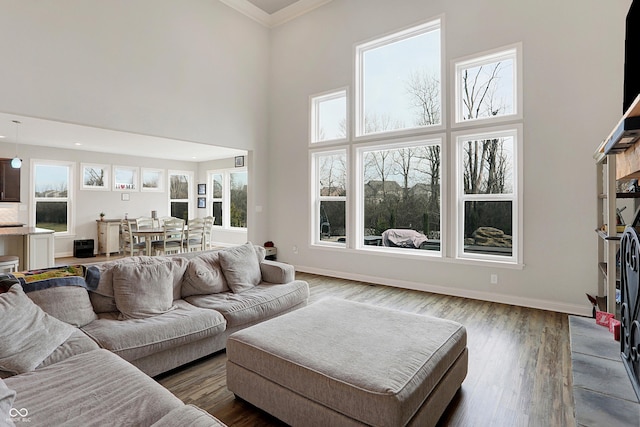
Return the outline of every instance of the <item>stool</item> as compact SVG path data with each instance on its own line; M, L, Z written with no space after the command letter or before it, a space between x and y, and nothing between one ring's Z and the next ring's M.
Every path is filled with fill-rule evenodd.
M374 425L382 427L421 426L434 426L461 385L467 373L468 353L466 346L466 329L456 322L333 298L328 298L305 307L233 333L227 340L227 386L234 394L290 425L321 426L341 426Z
M14 272L18 270L19 266L19 257L15 256L6 255L4 256L0 256L0 270L3 272Z

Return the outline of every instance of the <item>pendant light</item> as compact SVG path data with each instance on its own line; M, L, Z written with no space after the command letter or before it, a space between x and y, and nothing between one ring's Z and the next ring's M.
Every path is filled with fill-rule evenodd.
M22 163L22 159L19 158L17 153L18 139L18 128L21 122L17 120L12 120L14 121L12 122L16 124L16 134L15 145L16 149L15 152L16 152L15 156L11 161L11 167L17 169L21 168Z

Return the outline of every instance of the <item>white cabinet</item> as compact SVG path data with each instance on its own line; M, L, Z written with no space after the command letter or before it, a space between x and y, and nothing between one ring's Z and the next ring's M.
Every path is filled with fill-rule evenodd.
M26 236L26 246L27 246L24 257L27 259L27 264L23 269L30 270L51 267L55 265L54 258L54 233L40 233L38 234L30 234Z
M108 257L111 253L120 252L120 220L97 220L98 236L98 254L106 254Z

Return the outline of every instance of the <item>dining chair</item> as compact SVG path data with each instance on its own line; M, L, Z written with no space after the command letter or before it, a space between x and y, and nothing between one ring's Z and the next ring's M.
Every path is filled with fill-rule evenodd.
M160 217L157 219L158 223L158 227L162 227L165 221L171 219L175 219L175 217L167 216L162 216L164 217Z
M185 234L185 238L183 242L183 246L186 252L197 251L201 251L205 249L205 224L204 219L200 218L189 219L186 229Z
M146 246L144 242L136 242L132 233L132 228L131 226L133 221L123 219L121 222L122 250L123 254L133 256L138 253L146 253Z
M215 217L211 216L206 216L208 217L203 218L204 222L204 242L205 240L204 247L206 249L213 249L212 239L213 227L215 221Z
M155 220L151 217L140 217L135 219L137 229L152 228L156 227L155 226Z
M163 224L163 236L162 240L154 241L152 245L155 254L182 253L182 248L184 235L185 221L182 219L176 218L174 219L166 220Z

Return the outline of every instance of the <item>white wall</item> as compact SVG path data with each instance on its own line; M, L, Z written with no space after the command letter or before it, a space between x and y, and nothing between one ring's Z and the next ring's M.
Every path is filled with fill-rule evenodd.
M273 30L270 83L270 233L278 248L278 259L295 264L299 269L408 287L570 312L591 313L584 292L597 293L595 201L595 166L592 155L599 143L610 131L622 113L622 77L624 38L624 21L630 0L603 2L596 0L536 1L477 0L464 2L409 0L398 2L379 0L334 0L323 7ZM451 87L452 59L520 42L523 46L524 82L524 269L518 269L363 254L354 251L317 249L309 245L308 96L348 85L353 94L353 45L441 15L444 19L445 57L448 71L447 84ZM490 285L490 276L498 273L499 285Z
M0 111L91 126L249 150L253 151L256 157L264 159L268 153L265 141L267 130L267 84L269 53L269 33L267 29L215 0L58 0L54 2L0 0L0 50L3 64L0 68ZM249 163L250 183L254 191L248 203L267 206L268 170L265 162ZM248 220L252 240L264 242L267 232L267 212L258 215L251 208Z

